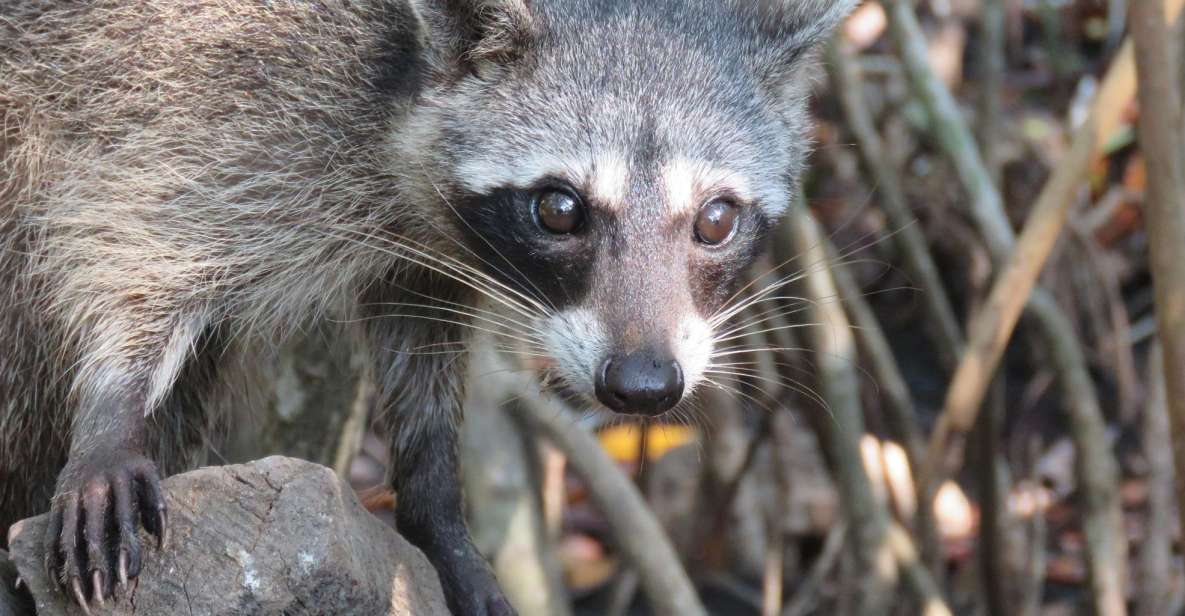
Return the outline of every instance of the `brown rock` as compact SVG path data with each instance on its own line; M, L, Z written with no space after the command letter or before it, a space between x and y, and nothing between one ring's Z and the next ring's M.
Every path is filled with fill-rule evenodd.
M190 614L213 615L268 614L449 615L435 571L419 551L363 509L354 494L328 469L311 463L280 457L270 457L250 464L207 468L169 478L163 482L170 511L170 545L163 551L146 547L143 572L124 598L91 611L96 614ZM37 613L42 616L73 615L82 613L59 592L50 589L43 567L42 543L45 515L16 524L11 543L12 557L35 598ZM154 539L142 532L144 545L154 547Z

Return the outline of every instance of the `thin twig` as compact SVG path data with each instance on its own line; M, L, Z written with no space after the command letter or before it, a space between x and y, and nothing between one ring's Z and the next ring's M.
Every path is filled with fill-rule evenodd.
M931 435L926 457L925 482L932 487L959 459L959 450L948 451L973 424L987 387L1039 275L1065 223L1069 209L1080 189L1089 165L1104 142L1117 129L1122 111L1135 94L1135 82L1133 52L1129 43L1124 45L1109 69L1096 97L1087 120L1077 129L1069 151L1060 162L1039 196L1015 249L997 277L986 304L971 324L969 344L948 390L943 410ZM1175 17L1185 0L1164 0Z
M920 101L925 107L931 120L931 130L954 167L969 196L969 210L989 247L994 260L998 263L1012 250L1011 239L1014 234L1004 208L1003 201L981 156L979 148L961 113L956 100L929 65L926 40L914 13L913 3L909 0L890 0L888 8L892 35L901 55L907 73Z
M817 602L817 596L820 592L820 587L836 565L842 552L845 541L847 525L841 522L833 526L829 531L820 554L815 561L807 575L783 610L781 616L804 616L812 611Z
M1041 194L1018 243L1009 224L1002 201L951 93L938 80L926 62L925 41L910 2L894 0L890 11L891 29L914 88L930 115L933 130L947 157L951 159L970 198L970 211L1001 272L985 306L972 322L971 341L948 390L945 408L935 427L920 481L928 498L951 468L961 465L962 439L975 421L985 392L1025 304L1038 317L1067 394L1079 460L1088 459L1092 462L1078 465L1078 479L1088 511L1084 523L1088 537L1088 557L1096 611L1105 614L1124 614L1122 567L1124 542L1115 497L1114 461L1101 430L1102 419L1080 346L1071 330L1067 336L1064 315L1051 296L1034 285L1065 223L1073 197L1096 150L1117 125L1119 109L1133 94L1131 48L1126 45L1104 82L1086 123L1077 133L1070 150Z
M1083 509L1083 523L1087 544L1086 557L1096 613L1105 616L1126 614L1124 587L1127 552L1118 487L1118 470L1107 440L1105 421L1079 346L1075 342L1076 334L1070 324L1063 319L1061 309L1051 300L1035 295L1030 302L1030 314L1044 322L1044 329L1057 334L1051 337L1051 360L1055 365L1065 393L1070 429L1075 447L1075 472Z
M980 541L978 546L979 572L988 616L1004 616L1011 613L1009 603L1011 577L1006 564L1008 509L1006 497L1008 487L1006 474L1002 469L1004 461L1001 452L1001 444L1005 414L1005 385L1003 377L998 377L992 386L985 411L981 414L976 429L977 468L976 472L979 490L981 517L979 528Z
M1141 110L1139 137L1148 169L1148 196L1145 206L1151 255L1150 261L1156 296L1156 311L1163 357L1164 377L1176 465L1176 486L1179 512L1185 530L1185 208L1185 168L1181 103L1175 50L1170 49L1169 24L1178 17L1172 10L1166 11L1149 0L1131 2L1129 20L1136 43Z
M593 500L609 522L618 538L618 546L637 572L653 609L661 615L707 615L666 533L647 506L633 482L625 475L591 435L572 421L564 409L549 396L532 391L521 399L522 403L510 406L522 420L564 452L571 466L583 479Z
M848 267L838 262L835 248L828 239L826 243L830 262L835 263L831 269L843 305L851 316L855 326L856 338L868 359L879 390L880 397L885 403L885 416L894 437L901 440L909 458L911 469L918 469L924 453L924 439L916 419L917 411L907 384L882 328L876 316Z
M871 173L881 197L882 207L892 227L896 241L904 259L904 266L913 283L921 289L927 314L935 326L930 328L941 357L952 372L962 351L963 335L955 311L951 305L936 264L929 250L928 244L908 204L898 171L893 168L876 125L864 99L861 74L853 52L840 35L834 40L828 60L833 87L843 108L847 126L852 132L861 153L864 164Z
M1020 595L1018 603L1018 613L1022 616L1039 616L1043 614L1042 606L1046 569L1046 539L1048 534L1044 509L1039 504L1035 504L1027 525L1025 538L1028 546L1028 554L1021 579ZM1025 447L1023 470L1029 485L1029 489L1035 498L1039 495L1036 469L1040 455L1040 438L1034 435Z
M1174 471L1161 350L1157 347L1149 354L1148 377L1149 400L1143 416L1143 450L1148 463L1148 507L1146 533L1140 552L1140 571L1136 604L1138 614L1145 616L1157 616L1171 613L1169 607L1172 596L1174 571L1173 556L1172 520Z
M763 616L778 616L782 610L783 598L783 570L785 547L785 535L782 531L780 512L780 507L767 516L766 548L763 575L763 599L762 612ZM782 498L775 498L774 501L782 501Z
M883 551L888 529L888 512L875 497L870 479L863 465L860 444L865 428L859 393L859 381L855 372L856 350L851 327L840 303L833 299L838 295L829 268L816 265L809 268L805 275L806 294L811 301L812 335L821 392L830 407L833 425L820 436L820 444L828 451L837 483L845 504L853 539L850 543L858 568L862 573L857 600L857 614L888 614L897 575L896 562ZM804 263L828 264L823 235L800 198L794 200L783 228L787 236L785 246L804 256Z
M894 521L890 526L887 539L889 550L901 568L905 584L919 600L922 607L920 613L924 616L952 616L952 612L944 600L941 589L931 575L929 570L920 559L907 531Z
M1000 185L1002 174L1001 155L999 148L1003 128L1002 93L1006 70L1006 13L1005 0L983 0L980 12L980 36L979 59L982 75L980 81L980 96L978 133L984 159L990 174L996 185Z

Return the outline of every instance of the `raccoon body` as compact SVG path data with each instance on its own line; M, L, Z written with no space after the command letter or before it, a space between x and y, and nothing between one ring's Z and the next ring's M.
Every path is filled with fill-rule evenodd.
M464 529L454 465L465 344L474 328L494 332L508 352L587 403L620 412L656 414L676 409L704 383L736 280L789 199L806 153L804 68L811 49L850 8L850 2L793 1L459 0L149 0L145 2L18 0L0 6L0 367L0 527L52 507L49 566L84 607L137 574L136 519L164 540L168 526L157 478L193 465L226 409L246 404L250 367L279 340L314 322L338 324L344 340L370 349L391 439L400 530L434 562L454 612L475 615L510 611Z

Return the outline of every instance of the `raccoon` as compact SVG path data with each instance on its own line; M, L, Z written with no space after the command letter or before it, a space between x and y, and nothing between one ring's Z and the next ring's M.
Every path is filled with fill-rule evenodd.
M158 478L198 464L207 441L227 428L224 410L250 403L251 367L279 341L312 324L333 323L344 342L367 349L380 385L379 409L390 434L399 531L428 555L455 614L511 613L489 569L468 538L455 466L465 350L475 329L494 333L506 353L581 404L627 414L677 412L704 384L729 299L795 190L809 145L806 105L812 50L856 3L852 0L10 0L0 7L0 396L0 527L49 508L46 566L85 611L136 577L141 565L140 524L166 546L170 529Z

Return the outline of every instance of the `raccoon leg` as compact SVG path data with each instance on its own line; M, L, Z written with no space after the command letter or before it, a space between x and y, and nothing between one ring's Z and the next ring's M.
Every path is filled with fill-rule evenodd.
M56 484L45 541L46 566L49 574L88 613L91 603L102 604L115 594L116 584L124 588L141 570L141 553L138 528L142 524L157 540L158 548L168 544L167 506L163 497L157 465L150 457L148 413L168 397L178 376L190 361L189 355L203 329L201 318L191 318L174 326L158 323L150 316L129 309L139 319L103 327L80 357L74 383L76 410L72 418L69 454Z
M162 494L156 465L146 456L146 424L142 404L136 404L132 395L109 394L82 406L73 423L69 458L57 481L46 537L46 564L50 578L59 584L88 612L90 601L102 605L107 597L113 596L116 582L125 588L129 580L138 576L141 564L137 517L163 548L167 540L167 509Z
M465 358L459 347L467 338L464 326L433 321L431 311L410 317L371 319L370 341L376 354L382 406L392 443L392 484L397 495L397 525L401 534L424 552L437 571L450 609L459 616L497 616L514 614L502 593L488 564L472 543L464 517L461 489L457 469L457 452ZM459 321L457 314L434 315L449 321ZM397 312L405 315L413 309L401 309ZM438 287L431 296L442 296Z

